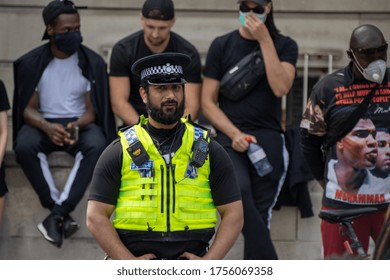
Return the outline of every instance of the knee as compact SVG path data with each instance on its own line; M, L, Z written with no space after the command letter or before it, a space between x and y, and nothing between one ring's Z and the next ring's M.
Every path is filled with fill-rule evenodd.
M26 155L32 154L36 149L36 146L34 142L32 142L24 140L25 141L16 141L14 149L17 159L23 158Z
M21 130L19 132L16 139L14 149L16 155L22 157L25 155L32 154L36 153L39 149L42 138L39 132L36 130L27 126L23 126Z
M91 141L85 144L86 146L86 148L89 152L89 154L94 155L100 156L100 155L103 151L105 149L106 145L105 139L102 139L98 138L93 141Z

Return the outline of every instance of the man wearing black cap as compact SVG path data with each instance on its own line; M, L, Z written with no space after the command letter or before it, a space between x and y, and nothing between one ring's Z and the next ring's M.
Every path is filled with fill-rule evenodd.
M141 116L139 123L123 129L119 132L120 138L108 146L97 163L92 181L87 210L87 226L104 251L113 259L198 259L222 259L233 245L240 232L243 222L241 198L233 172L233 166L227 154L219 144L210 138L209 131L194 123L188 118L181 118L185 105L184 90L186 81L184 76L185 66L190 64L190 56L178 53L163 53L144 57L133 64L132 71L141 78L140 97L147 107L148 118ZM209 249L209 242L214 235L218 212L222 217L214 240ZM110 217L115 210L115 216L111 224Z
M13 133L14 149L19 163L38 196L43 207L49 209L51 213L38 227L44 238L56 246L61 248L63 237L68 238L80 227L68 214L73 211L83 196L91 178L94 166L103 149L115 138L115 122L110 106L106 65L99 55L81 44L80 17L77 8L72 1L56 1L49 3L43 10L43 17L46 28L42 39L51 41L25 54L14 63L14 74L15 88L13 104ZM75 157L75 162L62 192L55 186L46 156L54 151L64 151Z
M138 89L140 81L138 77L131 72L131 67L134 62L141 58L152 54L166 52L175 52L184 53L190 56L191 60L186 75L188 83L186 86L186 105L184 115L190 114L193 120L197 119L199 114L201 81L201 63L199 54L195 47L189 42L171 30L175 22L175 14L173 0L146 0L142 8L141 21L143 29L124 38L119 41L114 45L110 59L109 79L111 100L113 110L116 116L122 121L124 125L131 125L137 123L140 115L147 114L145 106L138 93Z
M236 175L239 179L243 198L245 220L243 231L245 241L244 252L244 259L277 259L276 251L271 241L269 232L272 209L275 205L286 175L288 163L288 157L281 122L282 105L282 97L288 94L293 84L295 76L295 66L298 56L298 47L294 40L281 34L275 25L273 14L273 4L271 0L255 0L251 1L239 0L238 5L237 22L241 26L237 29L215 39L209 48L204 71L204 80L202 90L202 111L206 117L217 131L217 141L225 147L234 163ZM220 85L224 74L234 67L240 60L255 50L261 51L265 74L259 75L257 85L239 100L231 100L220 92ZM258 176L247 155L248 143L248 138L262 146L273 168L272 172L262 177Z

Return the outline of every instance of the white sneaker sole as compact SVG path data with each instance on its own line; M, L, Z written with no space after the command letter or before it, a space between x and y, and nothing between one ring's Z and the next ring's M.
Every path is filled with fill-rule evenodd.
M41 222L37 227L38 229L41 233L45 239L53 243L55 243L55 242L48 234L45 228Z

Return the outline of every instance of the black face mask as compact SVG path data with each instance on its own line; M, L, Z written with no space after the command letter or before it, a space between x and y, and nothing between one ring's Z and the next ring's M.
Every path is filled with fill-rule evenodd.
M66 54L71 55L76 52L81 44L82 40L83 40L80 32L78 31L74 31L76 32L69 32L54 34L53 37L53 41L56 47L61 51Z

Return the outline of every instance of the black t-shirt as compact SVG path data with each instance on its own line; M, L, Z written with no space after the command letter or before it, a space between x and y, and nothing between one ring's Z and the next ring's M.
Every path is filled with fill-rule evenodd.
M114 45L110 59L110 64L109 75L121 77L126 76L130 78L130 82L131 84L129 101L136 110L139 115L143 114L146 116L147 114L145 106L139 94L140 78L131 73L131 68L134 62L141 58L153 54L151 50L146 46L144 39L144 32L141 30L122 39ZM186 81L190 83L201 83L201 62L199 53L193 45L182 37L171 31L168 45L164 52L177 52L186 54L190 56L192 60L190 64L185 69Z
M2 81L0 79L0 111L6 111L10 109L10 106L8 98L5 87Z
M102 154L97 163L95 168L94 175L91 182L91 188L89 196L89 200L94 200L108 204L116 205L119 193L119 189L121 180L122 156L122 148L118 138L108 146ZM213 200L216 206L227 204L241 199L241 195L236 180L232 163L228 155L221 145L211 139L209 152L210 164L210 183ZM151 129L152 137L161 143L160 150L166 150L163 146L167 147L171 146L173 140L176 139L170 150L175 151L181 146L181 139L185 129L180 130L176 137L172 137L163 143L162 140L167 133L162 130ZM159 138L158 134L162 135Z
M275 97L267 81L266 75L264 75L257 86L247 95L241 101L230 101L219 94L219 106L230 120L239 128L244 131L254 128L266 128L281 131L281 98ZM225 73L230 69L241 59L249 53L259 48L258 42L254 40L247 40L240 35L238 29L214 40L209 48L204 71L204 76L220 81ZM279 57L282 62L288 62L295 66L298 55L298 48L296 42L290 38L281 35L276 38L275 44L276 50Z
M323 160L321 148L325 140L338 136L346 125L346 120L375 86L375 83L365 80L360 80L353 76L352 63L351 64L324 77L313 87L307 107L301 122L302 136L302 145L305 156L316 178L325 180L326 184L323 200L325 206L337 208L348 208L366 206L387 206L390 201L390 172L379 178L375 172L377 168L374 164L390 143L385 143L383 148L379 144L380 140L375 135L382 130L390 130L390 72L388 67L383 81L379 88L371 98L369 107L353 123L352 134L344 135L334 144L325 152L327 159ZM352 191L341 184L339 180L345 180L336 169L338 165L340 171L341 164L355 170L356 174L348 181L351 185L356 181L356 189ZM354 131L368 132L371 127L371 122L377 132L365 135ZM372 162L370 167L368 161ZM358 123L363 120L363 124Z

